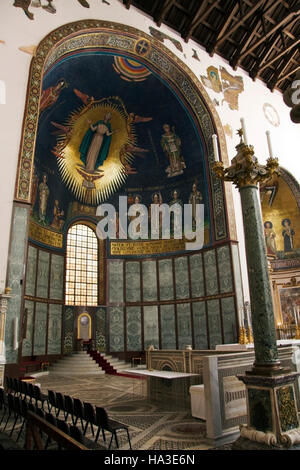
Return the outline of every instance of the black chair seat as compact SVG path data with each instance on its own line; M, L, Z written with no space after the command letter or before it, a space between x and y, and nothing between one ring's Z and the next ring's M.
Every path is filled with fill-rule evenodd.
M127 430L128 428L129 427L119 422L109 419L108 420L108 424L107 431L114 430L112 431L116 430L123 429Z

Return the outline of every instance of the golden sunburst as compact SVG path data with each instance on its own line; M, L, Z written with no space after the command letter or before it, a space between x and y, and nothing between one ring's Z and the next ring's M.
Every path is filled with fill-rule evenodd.
M115 192L119 189L126 180L127 176L124 169L134 158L132 154L127 151L128 146L136 144L136 136L133 124L122 100L116 96L95 101L81 107L70 115L69 119L64 125L68 132L62 132L58 139L57 144L53 152L58 157L57 161L62 178L67 187L69 188L77 199L87 204L96 205L106 200ZM107 113L111 113L111 128L114 132L111 138L109 150L107 157L101 166L96 167L94 172L90 173L86 173L85 166L80 157L79 149L82 141L90 125L89 122L95 123L103 119Z

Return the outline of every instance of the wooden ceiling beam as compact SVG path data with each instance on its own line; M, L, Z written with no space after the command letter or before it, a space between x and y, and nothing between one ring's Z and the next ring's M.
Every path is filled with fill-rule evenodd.
M296 21L297 21L300 13L300 3L290 12L265 35L259 40L249 48L240 56L240 60L243 60L244 57L254 50L261 44L269 37L277 31L285 24L289 21L290 21L290 25Z
M298 65L290 71L285 74L278 79L280 80L278 80L276 85L282 81L286 79L295 73L299 70L300 70L300 65L298 62Z
M233 19L235 15L238 11L240 7L240 2L237 0L234 5L231 11L224 12L224 19L220 28L219 29L212 45L207 47L206 49L210 56L213 56L216 50L216 46L219 39L223 36Z
M218 4L219 0L213 2L212 2L213 3L209 5L209 7L207 2L203 1L201 5L196 13L190 23L183 32L182 35L183 38L187 43L195 30L201 23L211 12Z
M273 39L268 41L264 50L261 56L257 58L257 61L254 67L250 70L249 74L252 79L256 78L263 64L270 54L276 45L276 44L281 37L280 33L273 38Z
M273 91L279 81L283 80L283 78L280 79L280 78L298 51L299 50L295 49L290 52L282 61L281 65L280 66L276 68L276 71L271 79L268 81L267 86Z
M299 39L295 41L287 47L281 52L274 57L274 58L260 66L257 70L256 73L256 75L260 75L262 71L266 68L270 66L275 62L285 55L286 55L287 52L295 48L297 51L298 49L297 47L299 43L300 45L300 39Z
M174 5L176 2L176 0L166 0L165 2L161 4L160 8L159 8L157 13L155 13L154 17L154 21L155 21L158 27L160 27L166 15Z
M226 34L219 38L217 42L216 43L216 48L222 43L234 32L242 25L244 24L246 20L252 16L265 2L265 0L260 0L256 1L254 6L245 14L244 14L243 18L236 23Z
M238 45L235 53L230 61L230 65L236 70L240 63L240 57L256 35L260 26L259 15L254 15L250 23L249 28L247 32L245 32L244 40L241 40L239 45ZM252 32L249 34L250 30Z

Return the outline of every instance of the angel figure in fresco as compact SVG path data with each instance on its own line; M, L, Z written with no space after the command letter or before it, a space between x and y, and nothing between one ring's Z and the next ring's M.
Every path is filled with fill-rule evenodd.
M201 192L197 190L197 183L196 180L193 184L192 188L192 192L190 193L189 200L189 204L193 205L192 206L192 212L193 228L196 223L196 204L201 204L201 203L203 199Z
M49 188L47 184L47 174L43 174L42 178L42 182L39 185L39 221L45 225L45 221L47 208L48 199L50 191Z
M61 230L64 223L64 211L60 209L58 200L55 200L54 202L53 215L53 220L50 226L58 230Z
M40 113L41 113L47 108L55 104L59 97L62 90L68 86L67 83L64 78L60 80L59 80L57 84L54 86L49 87L45 90L42 91L40 102Z
M273 229L273 225L271 221L266 221L264 224L265 241L266 243L267 250L267 254L272 255L276 255L277 248L276 247L276 240L275 242L276 235Z
M170 162L170 164L167 168L166 171L168 178L183 174L183 171L186 167L181 151L181 140L175 133L175 126L172 127L168 124L164 124L163 127L164 133L161 138L161 144L162 148Z
M282 235L284 239L284 251L286 252L290 252L294 250L294 246L293 239L295 233L292 227L291 228L291 223L290 219L286 218L282 220L282 224L283 228Z
M102 166L108 156L113 133L117 132L118 130L112 131L110 122L112 117L111 113L105 113L104 120L100 120L93 124L92 121L88 120L89 128L82 141L79 150L81 159L85 166L85 171L89 173L93 174L98 167Z

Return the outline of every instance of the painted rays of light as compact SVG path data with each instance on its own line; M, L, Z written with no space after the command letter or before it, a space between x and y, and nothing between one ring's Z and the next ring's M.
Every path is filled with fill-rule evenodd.
M119 56L115 56L113 66L114 70L118 73L123 80L131 82L140 82L146 80L149 75L152 73L144 66L142 64L131 59Z
M136 136L133 125L126 110L125 106L119 98L115 97L96 101L82 107L78 110L73 112L64 126L69 132L62 132L57 141L57 144L53 153L57 156L57 161L62 178L67 187L70 189L76 198L88 204L95 205L106 200L115 192L119 189L126 179L126 174L124 171L124 161L120 159L122 151L126 146L135 145L136 141ZM109 112L111 115L111 130L117 132L116 137L112 135L110 147L107 157L99 167L96 166L92 173L87 173L83 164L79 150L81 144L89 127L89 120L94 124L103 119ZM125 156L129 164L135 157L128 151Z

